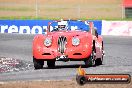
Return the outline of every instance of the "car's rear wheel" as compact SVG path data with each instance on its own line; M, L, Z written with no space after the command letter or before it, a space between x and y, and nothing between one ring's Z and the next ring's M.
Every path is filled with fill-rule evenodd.
M102 65L102 58L99 58L95 60L95 65Z
M55 61L53 60L51 61L47 61L47 66L50 68L54 68L55 66Z
M102 65L104 53L104 49L103 42L102 40L102 58L97 58L95 61L95 65Z
M42 60L37 59L33 57L34 68L37 69L42 69L44 64L44 61Z

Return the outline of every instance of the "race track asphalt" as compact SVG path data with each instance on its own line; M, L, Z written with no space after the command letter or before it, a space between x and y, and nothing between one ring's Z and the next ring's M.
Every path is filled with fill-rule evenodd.
M44 68L40 70L34 70L32 60L32 42L34 35L30 35L26 34L25 35L21 34L0 34L0 57L8 57L20 60L21 61L25 64L25 63L30 65L27 70L27 67L23 67L26 69L22 70L18 69L17 71L13 71L5 72L0 73L0 81L11 81L30 80L62 80L64 79L69 80L75 78L77 73L77 69L80 65L84 65L84 62L82 61L64 62L56 62L56 68L54 69L48 69L45 62ZM86 68L83 66L87 73L89 74L93 73L98 74L128 74L132 75L132 37L116 36L103 36L104 40L105 55L103 63L103 65L98 66L94 67L90 67ZM22 68L22 66L26 66L27 65L22 65L18 68Z

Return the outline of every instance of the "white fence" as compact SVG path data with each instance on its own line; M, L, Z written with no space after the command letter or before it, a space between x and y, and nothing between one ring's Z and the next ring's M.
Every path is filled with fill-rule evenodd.
M102 35L108 35L121 36L132 36L132 21L102 21Z

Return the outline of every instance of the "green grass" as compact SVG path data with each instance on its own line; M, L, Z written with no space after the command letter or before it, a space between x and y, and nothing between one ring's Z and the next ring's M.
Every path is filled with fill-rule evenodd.
M50 18L46 17L48 18L43 17L39 17L35 18L37 17L25 16L21 16L23 17L0 17L0 20L60 20L62 18Z
M61 11L69 9L67 8L46 8L43 10L50 11Z
M35 9L24 7L19 8L21 7L18 8L12 8L4 7L0 7L0 11L33 11Z
M35 18L37 17L25 16L21 16L23 17L0 17L0 20L59 20L62 18L55 18L43 17L39 17ZM115 21L119 20L123 21L127 20L125 21L132 21L132 18L123 18L125 19L119 18L89 18L91 19L85 18L74 18L72 19L86 20L110 20Z

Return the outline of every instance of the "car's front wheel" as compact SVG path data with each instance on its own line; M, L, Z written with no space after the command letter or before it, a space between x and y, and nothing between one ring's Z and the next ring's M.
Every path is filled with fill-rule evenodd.
M50 68L54 68L55 66L55 61L53 60L51 61L47 61L47 66Z
M85 60L84 59L85 65L86 67L90 66L94 66L95 64L96 53L95 42L93 42L93 45L92 52L90 56L90 57Z
M42 60L37 59L33 57L34 68L37 69L42 69L44 64L44 61Z
M88 66L86 67L90 66L94 66L95 64L95 50L93 50L89 58L84 61L85 62L85 66Z

